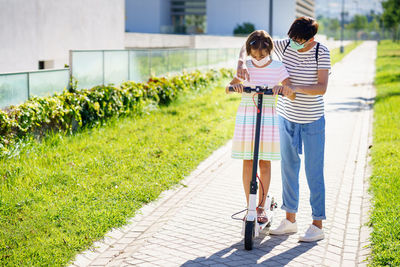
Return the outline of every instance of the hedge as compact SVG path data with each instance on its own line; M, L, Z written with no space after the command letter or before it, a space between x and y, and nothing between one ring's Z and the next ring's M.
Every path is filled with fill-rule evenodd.
M7 155L16 143L28 136L42 137L50 131L71 133L82 127L91 127L104 123L107 118L135 113L140 114L150 105L166 105L176 98L181 91L199 90L223 78L227 78L233 76L233 70L224 69L220 70L210 70L204 73L197 71L176 76L159 78L153 77L144 83L137 83L132 81L124 82L118 87L110 85L104 86L96 86L90 89L76 90L76 86L69 90L64 89L63 93L48 97L34 97L22 104L16 106L12 106L5 110L0 110L0 156Z

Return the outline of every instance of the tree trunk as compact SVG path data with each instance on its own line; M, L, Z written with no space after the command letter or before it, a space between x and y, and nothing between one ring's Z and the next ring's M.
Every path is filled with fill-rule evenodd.
M400 38L399 39L400 33L400 24L396 25L396 41L399 42Z

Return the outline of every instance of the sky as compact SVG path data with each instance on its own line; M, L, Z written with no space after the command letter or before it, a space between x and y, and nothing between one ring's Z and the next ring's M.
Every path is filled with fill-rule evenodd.
M381 4L382 0L344 0L345 6L345 12L348 12L350 17L354 16L356 14L369 14L370 10L374 10L376 14L377 13L382 13L382 9ZM340 18L340 14L342 7L342 0L315 0L316 10L316 16L323 15L321 16L335 18Z

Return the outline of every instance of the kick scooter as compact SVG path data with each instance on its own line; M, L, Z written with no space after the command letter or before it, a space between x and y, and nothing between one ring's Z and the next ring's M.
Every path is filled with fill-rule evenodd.
M260 136L261 120L262 111L263 95L272 95L273 91L266 86L257 86L253 87L244 87L243 91L247 93L257 93L258 97L257 104L257 108L256 127L255 134L254 151L252 173L252 178L250 184L249 205L248 203L247 214L243 222L242 235L244 235L244 246L246 250L252 250L254 242L254 240L265 227L270 227L273 217L273 210L276 209L277 205L273 198L267 196L264 207L265 207L266 216L268 219L267 223L260 224L257 219L257 191L258 187L257 182L257 174L258 160ZM230 92L235 92L232 86L228 87ZM264 193L263 187L261 183L263 195ZM232 217L237 214L236 212ZM244 212L242 211L238 213Z

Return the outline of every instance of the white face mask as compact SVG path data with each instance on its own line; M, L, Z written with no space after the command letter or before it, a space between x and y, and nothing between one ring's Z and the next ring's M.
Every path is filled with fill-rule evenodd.
M254 59L256 58L251 57L251 59L254 65L259 66L263 66L267 64L270 58L271 57L267 56L265 57L260 60Z

